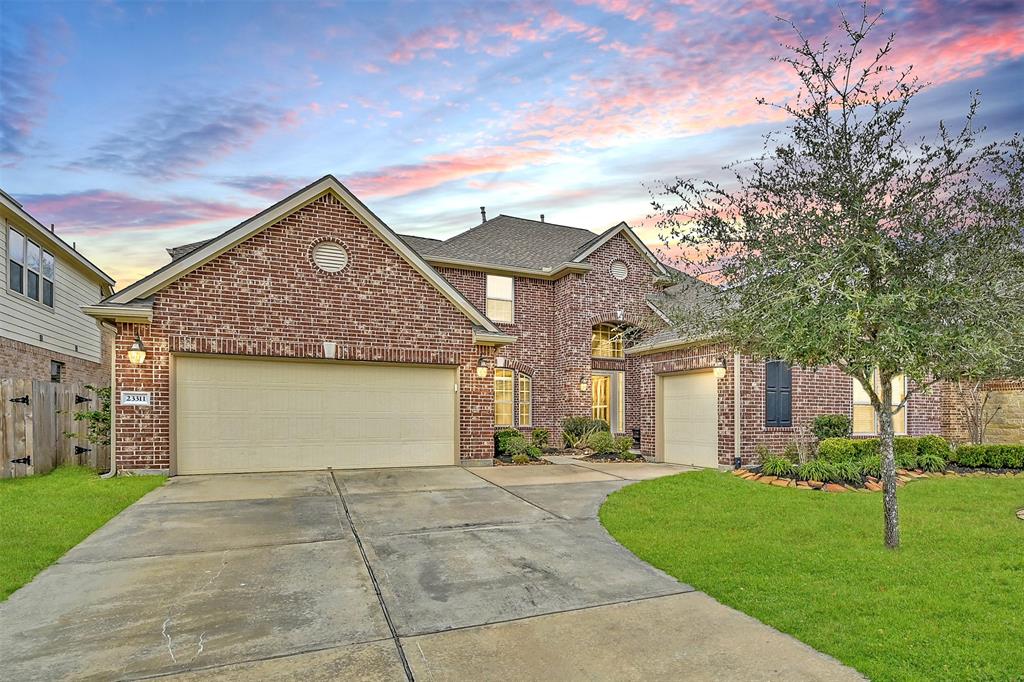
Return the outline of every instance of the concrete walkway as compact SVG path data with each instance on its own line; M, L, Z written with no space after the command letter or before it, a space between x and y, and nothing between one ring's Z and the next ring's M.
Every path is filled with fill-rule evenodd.
M683 472L673 465L569 463L531 467L402 469L183 477L173 479L128 509L0 605L0 678L18 680L175 678L180 679L396 680L589 679L860 680L856 672L646 565L611 539L594 517L606 495L635 480Z

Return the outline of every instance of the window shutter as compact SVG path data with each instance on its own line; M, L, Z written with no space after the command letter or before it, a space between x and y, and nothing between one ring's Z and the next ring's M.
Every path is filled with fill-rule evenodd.
M767 361L765 367L765 412L766 426L773 427L792 427L792 376L791 369L788 364L782 361Z

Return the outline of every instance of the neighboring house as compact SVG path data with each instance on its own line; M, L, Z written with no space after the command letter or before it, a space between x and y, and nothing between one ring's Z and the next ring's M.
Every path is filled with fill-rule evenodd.
M26 212L18 202L0 189L0 270L3 274L3 292L0 296L0 378L38 379L55 381L82 381L98 385L109 385L111 374L110 354L113 332L105 332L97 321L83 312L82 307L97 303L112 293L114 281L76 250Z
M187 473L491 463L496 428L549 429L556 440L562 419L583 414L607 420L615 431L639 438L643 451L665 460L714 466L733 463L733 356L717 346L694 345L666 330L665 300L690 295L623 222L601 233L501 215L445 241L396 234L334 178L327 176L213 239L171 249L171 263L86 311L117 326L115 444L118 467ZM758 443L788 443L805 417L823 411L853 413L866 427L872 416L857 406L851 380L827 369L815 374L771 368L772 425L765 424L764 364L745 360L741 372L742 458L749 462ZM931 397L911 402L907 412L908 432L928 431L937 420L937 402ZM147 349L143 364L131 364L127 352L136 340ZM714 378L712 364L727 354L724 379Z

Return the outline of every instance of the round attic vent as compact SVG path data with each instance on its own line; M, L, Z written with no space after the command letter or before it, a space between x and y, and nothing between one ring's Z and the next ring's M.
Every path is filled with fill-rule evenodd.
M339 272L345 268L348 262L348 254L344 247L339 243L332 241L325 241L318 244L313 248L311 256L314 263L319 269L329 273L334 273Z
M625 280L628 275L628 267L622 260L616 260L611 263L610 270L612 276L618 280Z

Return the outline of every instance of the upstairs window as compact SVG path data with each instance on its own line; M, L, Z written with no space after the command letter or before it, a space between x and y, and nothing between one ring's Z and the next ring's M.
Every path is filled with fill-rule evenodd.
M855 378L853 383L853 426L852 430L855 435L875 435L879 433L878 415L871 402L868 394ZM906 398L906 380L904 375L898 375L892 379L893 404L898 405ZM894 430L895 435L905 435L907 431L906 406L893 414ZM881 391L879 374L876 370L873 377L873 388L878 395Z
M486 275L486 313L491 320L497 322L514 322L514 281L512 277Z
M765 365L765 427L792 427L792 374L791 367L785 361L768 361Z
M592 356L606 358L624 358L624 353L622 331L613 325L603 324L594 327L592 331Z
M52 308L54 304L55 260L52 254L14 229L8 231L9 289Z

